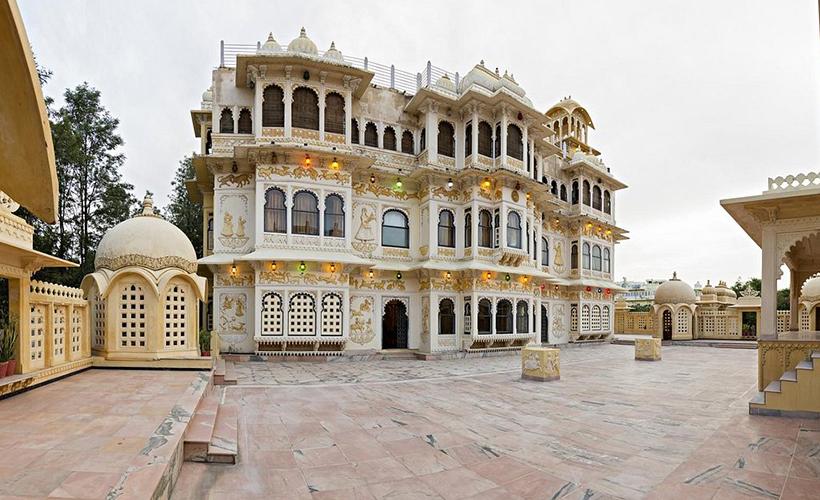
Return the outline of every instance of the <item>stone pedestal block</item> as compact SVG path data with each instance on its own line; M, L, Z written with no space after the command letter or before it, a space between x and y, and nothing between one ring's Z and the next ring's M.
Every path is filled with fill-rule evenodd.
M637 360L656 361L661 360L661 339L657 338L648 338L644 339L635 339L635 359Z
M555 348L533 347L525 347L522 351L522 379L541 381L548 381L560 379L560 350Z

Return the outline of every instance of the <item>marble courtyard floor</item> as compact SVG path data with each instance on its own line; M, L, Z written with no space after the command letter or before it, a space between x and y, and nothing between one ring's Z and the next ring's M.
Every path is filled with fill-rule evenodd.
M227 388L226 397L240 406L238 465L184 463L174 493L174 499L229 498L335 499L492 498L820 498L820 421L748 416L747 402L755 390L757 353L753 350L674 346L664 347L662 362L635 362L631 346L600 345L561 350L562 380L548 383L521 381L518 356L426 362L421 361L237 363L238 385Z
M105 498L111 488L118 484L137 456L147 445L149 438L160 425L179 399L199 374L188 371L152 371L91 369L0 401L0 498Z

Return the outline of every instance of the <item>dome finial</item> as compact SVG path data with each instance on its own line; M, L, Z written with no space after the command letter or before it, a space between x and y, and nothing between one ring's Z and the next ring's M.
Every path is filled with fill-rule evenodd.
M143 210L141 215L146 216L155 216L152 196L150 192L147 192L144 198L143 203Z
M300 37L307 37L305 28L303 27L301 27L300 33Z
M676 271L673 271L673 275L672 280L678 280Z

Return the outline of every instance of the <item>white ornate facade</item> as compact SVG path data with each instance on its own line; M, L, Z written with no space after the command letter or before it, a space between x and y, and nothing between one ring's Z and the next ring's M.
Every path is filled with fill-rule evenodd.
M430 67L416 75L345 57L334 46L322 55L304 32L285 49L272 38L214 69L211 88L204 94L201 108L192 112L195 134L202 139L202 152L194 160L197 176L188 185L192 198L203 203L206 240L202 263L213 273L213 329L219 333L224 349L239 352L333 352L407 348L425 352L517 348L533 341L559 343L608 337L614 327L614 244L625 236L614 220L614 192L626 186L614 178L587 140L592 122L586 110L568 97L544 113L536 109L512 76L477 65L463 78Z

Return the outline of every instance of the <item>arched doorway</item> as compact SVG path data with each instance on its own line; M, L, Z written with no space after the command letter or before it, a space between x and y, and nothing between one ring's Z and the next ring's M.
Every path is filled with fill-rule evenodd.
M666 308L662 315L662 326L663 340L672 340L672 314L670 310Z
M549 344L549 324L547 308L544 304L541 307L541 344Z
M408 323L407 308L401 300L394 299L387 302L385 306L382 321L382 349L404 349L408 348Z
M815 306L814 310L815 316L815 325L814 330L816 331L820 331L820 306Z

